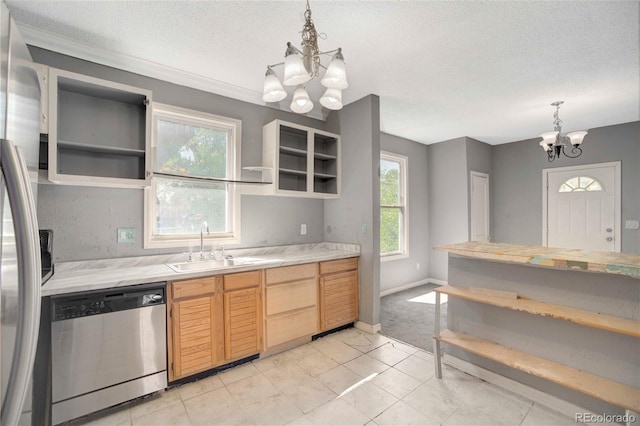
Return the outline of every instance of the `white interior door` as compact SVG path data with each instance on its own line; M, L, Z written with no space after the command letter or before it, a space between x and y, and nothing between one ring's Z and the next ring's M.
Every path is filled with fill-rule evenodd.
M471 187L470 230L470 241L490 241L490 212L489 208L490 204L489 193L489 176L485 173L470 171Z
M543 223L543 244L551 247L574 248L597 251L620 252L620 162L615 162L544 170L546 202L545 219Z

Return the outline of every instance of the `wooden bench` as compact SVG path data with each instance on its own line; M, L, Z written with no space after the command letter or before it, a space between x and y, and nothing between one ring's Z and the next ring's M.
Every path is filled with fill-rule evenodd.
M447 330L440 332L440 294L540 316L546 316L612 332L640 338L640 321L631 320L584 310L527 299L497 295L490 291L486 292L454 286L443 286L436 289L436 305L434 339L434 358L437 378L442 378L440 343L445 343L524 372L550 381L633 412L640 412L640 389L626 385L552 361L463 333Z

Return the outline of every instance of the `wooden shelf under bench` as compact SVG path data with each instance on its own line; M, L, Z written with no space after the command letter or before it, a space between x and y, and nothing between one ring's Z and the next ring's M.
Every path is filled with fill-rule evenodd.
M630 386L546 359L461 332L448 330L440 331L440 294L539 316L549 317L603 330L640 338L640 322L615 316L528 299L518 298L516 294L480 288L466 288L447 285L435 289L436 295L434 346L436 377L442 378L440 343L445 343L515 369L544 379L628 410L640 412L640 389Z
M510 348L485 340L474 337L464 333L445 330L438 337L439 341L458 347L464 350L510 367L547 380L631 411L640 412L640 390L608 379Z
M562 306L545 302L522 298L510 298L493 296L466 288L448 285L435 289L436 292L463 299L531 314L555 318L591 327L640 338L640 321L637 321L600 313Z

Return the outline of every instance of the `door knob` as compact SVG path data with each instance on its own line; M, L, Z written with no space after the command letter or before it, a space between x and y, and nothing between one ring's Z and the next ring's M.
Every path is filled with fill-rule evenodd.
M611 233L612 232L612 228L606 228L606 232Z
M613 237L610 236L606 238L606 241L609 242L613 241Z

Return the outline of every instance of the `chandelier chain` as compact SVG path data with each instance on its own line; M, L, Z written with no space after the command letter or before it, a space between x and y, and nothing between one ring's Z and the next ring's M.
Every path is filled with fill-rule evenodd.
M317 40L318 36L316 29L311 17L311 11L309 1L307 0L306 9L304 13L305 21L302 32L302 41L301 46L305 52L305 47L308 48L311 58L311 68L309 72L316 77L319 76L320 62L320 58L318 44Z
M554 130L558 131L559 133L561 130L561 126L563 122L559 117L559 114L560 104L556 105L556 110L554 113L554 120L553 122L554 126Z

